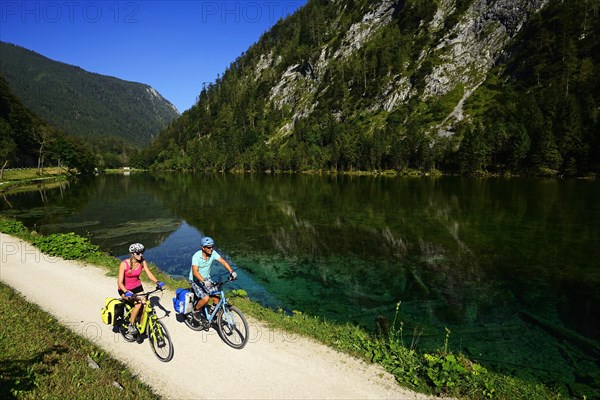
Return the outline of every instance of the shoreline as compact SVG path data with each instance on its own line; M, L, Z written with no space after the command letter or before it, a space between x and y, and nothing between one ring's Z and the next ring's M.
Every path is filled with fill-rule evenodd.
M47 168L42 168L41 174L37 168L9 169L5 169L3 172L3 177L0 183L0 194L4 195L24 191L35 190L53 183L67 181L69 177L69 173L65 168L59 167L49 167ZM28 186L32 186L32 188L23 190L23 188L27 188Z
M368 333L357 327L348 325L336 325L299 312L289 315L265 308L242 295L232 299L234 304L245 313L249 320L261 327L260 331L277 332L286 338L294 338L327 348L329 352L357 361L370 368L379 369L378 376L390 376L397 390L405 390L411 393L468 394L484 393L497 385L503 389L498 391L498 395L513 393L518 389L522 396L512 398L529 398L531 394L536 393L536 399L553 399L560 395L546 387L540 382L532 382L494 372L459 354L440 349L431 353L422 353L406 348L402 342L401 327L399 339L395 328L391 330L388 340L382 341L380 337L370 337ZM80 238L80 249L86 248L84 261L66 261L99 269L114 282L117 262L116 258L94 249L94 245L85 245L86 239ZM13 219L0 218L0 230L6 234L16 235L26 246L33 246L37 238L44 239L34 232L30 232L20 223ZM448 382L463 390L455 391L440 390L439 383L428 382L432 375L440 373L441 362L446 359L451 360L449 366L461 367L460 372L456 371L447 375ZM155 264L149 265L156 277L166 282L170 290L188 284L163 273ZM64 248L65 238L70 242L72 234L56 235L52 249L59 249L54 255L64 254L70 258L71 251L60 250ZM0 239L0 243L4 254L14 253L13 249L6 248ZM40 250L26 251L25 257ZM41 252L42 257L51 257ZM21 254L21 263L25 261ZM1 267L0 279L3 279Z
M248 318L251 328L251 340L243 350L234 350L225 345L214 331L200 333L192 331L183 324L176 321L174 312L164 319L175 345L175 357L170 363L162 363L155 359L149 346L139 346L126 343L107 326L100 323L99 311L105 297L115 295L115 278L107 275L106 269L82 261L71 261L46 255L24 240L0 233L0 245L3 257L0 273L1 280L24 295L28 301L36 303L78 334L87 337L138 372L140 379L151 386L162 396L169 398L193 397L206 398L205 386L196 384L196 377L204 373L205 366L197 360L206 358L225 361L216 363L211 370L222 376L235 376L228 387L216 387L211 390L210 398L371 398L430 399L434 398L401 387L391 375L376 364L370 364L342 353L309 339L274 329L252 317ZM161 303L168 311L175 287L170 287L162 296ZM78 301L74 303L57 294L66 292ZM23 268L27 269L31 279L22 280ZM330 376L326 381L322 376Z

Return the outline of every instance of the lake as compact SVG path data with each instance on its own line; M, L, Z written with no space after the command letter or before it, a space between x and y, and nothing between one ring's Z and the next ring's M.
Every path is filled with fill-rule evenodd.
M423 349L441 348L448 328L450 349L467 354L487 367L545 383L567 385L574 395L582 393L600 394L600 184L594 180L441 177L424 178L289 175L132 174L128 175L102 175L50 189L5 196L0 202L0 214L14 217L42 233L77 232L116 256L125 256L129 244L137 240L147 246L146 258L171 275L187 276L192 256L204 234L214 237L216 249L238 269L238 286L263 305L288 312L296 310L328 320L360 324L373 332L379 315L393 321L399 303L397 320L402 322L406 344Z

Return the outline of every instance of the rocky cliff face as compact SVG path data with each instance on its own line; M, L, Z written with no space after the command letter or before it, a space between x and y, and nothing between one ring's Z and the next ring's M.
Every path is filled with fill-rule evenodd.
M436 46L432 48L427 57L438 57L441 61L426 78L426 85L423 94L424 99L433 96L441 96L447 93L459 84L464 85L464 94L451 114L440 124L440 128L445 129L454 120L463 120L462 107L464 102L485 79L489 70L496 63L503 53L505 47L512 38L516 35L532 13L537 12L547 4L548 0L527 0L523 1L505 0L494 1L482 0L476 0L467 11L459 23L449 32L444 35ZM437 15L441 13L440 21L452 10L452 0L441 3L443 7L439 9ZM432 23L430 28L433 32L439 24Z
M423 101L442 97L455 90L461 92L453 110L435 125L434 130L441 134L452 134L452 124L464 118L462 107L463 103L485 79L490 70L502 56L506 46L516 35L530 16L543 8L549 0L473 0L468 7L458 8L457 0L441 0L431 20L421 22L415 41L424 37L427 45L423 47L418 58L409 61L399 69L400 73L382 80L382 84L376 97L366 108L371 114L381 111L391 112L412 99ZM318 51L319 56L313 60L306 60L304 65L298 63L287 66L271 89L269 98L274 108L281 109L286 106L293 110L292 120L281 127L276 137L283 137L292 130L294 122L311 114L324 90L321 79L326 76L332 62L349 58L364 48L387 25L395 22L396 15L415 5L414 3L395 0L378 0L370 3L361 20L342 32L343 37L336 48L324 43ZM272 54L264 54L255 71L259 77L261 72L276 66L278 58ZM344 12L346 2L337 0L340 14ZM415 83L413 77L418 74L422 79ZM457 22L449 27L451 21Z

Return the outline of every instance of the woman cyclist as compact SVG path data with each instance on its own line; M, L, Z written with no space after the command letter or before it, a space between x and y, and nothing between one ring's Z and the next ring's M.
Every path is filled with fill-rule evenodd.
M124 260L120 263L118 277L118 291L120 295L124 300L132 302L133 308L130 317L128 333L132 334L136 332L135 320L139 312L146 301L143 297L138 300L133 300L134 294L143 293L144 291L140 277L142 271L144 271L150 280L157 284L160 288L164 286L164 282L159 282L149 269L146 260L142 257L145 249L141 243L134 243L129 247L130 257Z

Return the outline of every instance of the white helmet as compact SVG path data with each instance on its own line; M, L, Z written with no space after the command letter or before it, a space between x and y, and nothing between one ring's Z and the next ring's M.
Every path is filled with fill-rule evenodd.
M143 253L145 249L143 245L140 243L135 243L130 245L129 250L130 253Z

